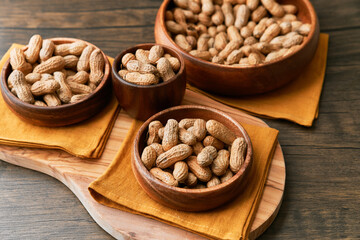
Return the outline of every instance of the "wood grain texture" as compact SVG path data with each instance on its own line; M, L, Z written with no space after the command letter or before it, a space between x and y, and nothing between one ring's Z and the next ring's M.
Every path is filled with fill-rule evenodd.
M113 159L133 120L127 115L121 112L115 124L103 154L100 159L79 159L59 150L51 150L35 149L0 146L0 158L9 163L42 172L57 179L66 185L78 198L97 223L110 234L118 239L136 238L137 239L164 239L165 236L171 236L171 239L183 239L188 236L192 239L204 239L199 236L154 220L106 207L96 202L90 195L87 188L89 184L104 172ZM280 145L278 144L264 192L250 235L251 240L257 237L272 223L281 205L285 182L285 164ZM235 119L242 122L262 126L267 126L261 120L216 102L202 95L187 90L187 92L184 102L197 105L204 105L219 108L226 112ZM161 231L152 231L153 228L161 228ZM135 227L132 223L136 222Z
M274 222L259 239L360 239L360 229L357 225L360 221L360 168L359 164L360 146L360 85L358 84L360 64L360 9L358 0L317 0L312 2L319 18L321 32L330 34L329 48L325 82L320 102L320 114L313 127L305 128L283 120L265 120L269 125L280 130L279 139L286 159L287 177L283 204ZM45 38L66 36L83 39L96 45L113 58L122 50L133 45L148 42L154 42L153 30L156 12L163 0L148 0L136 1L114 0L104 1L98 0L54 1L36 0L16 1L0 0L0 54L3 55L13 42L25 44L33 33L39 33ZM0 239L112 239L112 237L98 227L71 191L61 183L49 176L0 161ZM124 9L124 16L117 15L113 20L102 21L97 16L97 11L112 11ZM52 24L40 23L41 14L47 14L52 12L64 13L59 22L47 20ZM79 12L90 12L82 21L81 28L71 28ZM31 25L16 22L26 16ZM133 21L124 24L119 20L127 17ZM95 28L93 18L101 21ZM150 19L145 19L140 15L146 15Z

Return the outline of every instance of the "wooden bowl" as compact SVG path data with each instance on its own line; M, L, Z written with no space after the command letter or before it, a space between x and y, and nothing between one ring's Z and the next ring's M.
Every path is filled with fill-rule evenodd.
M305 37L300 49L286 56L275 61L254 66L232 67L233 66L215 64L192 56L177 46L168 33L165 26L165 12L168 8L173 6L172 0L164 0L157 14L154 31L156 42L172 47L182 54L184 58L187 70L187 80L194 86L206 91L222 95L233 96L250 95L264 93L279 88L297 77L304 69L313 57L317 48L319 36L319 25L315 10L309 0L279 0L278 2L284 4L290 3L298 6L298 18L305 23L311 23L311 30L308 36Z
M10 110L23 120L32 124L37 125L51 127L56 127L68 125L80 122L91 117L103 109L110 99L112 94L111 84L110 65L106 55L102 52L105 62L104 75L103 79L94 92L79 102L50 107L36 106L22 101L12 94L7 84L7 79L13 70L8 59L2 70L1 79L1 91L3 98ZM82 40L71 38L50 38L56 44L71 43L75 41L82 41ZM94 46L90 43L84 41L86 44Z
M140 44L122 51L115 59L112 66L113 86L115 94L121 107L132 117L144 121L156 113L164 109L175 106L180 104L184 96L186 87L185 70L185 65L182 56L173 49L162 45L164 52L169 54L179 59L181 67L175 76L168 81L153 85L148 85L146 86L133 84L126 81L120 77L118 73L121 68L120 67L122 57L127 53L134 53L138 49L142 49L149 50L156 43L149 43L147 44Z
M135 139L132 155L132 170L137 180L145 192L154 200L168 207L184 211L203 211L215 208L229 201L238 196L245 187L244 183L251 167L252 163L252 146L250 138L244 128L235 120L226 114L213 108L200 106L177 106L158 113L147 120L140 129ZM248 146L245 160L239 172L227 181L219 185L210 188L202 189L187 189L170 186L155 178L147 169L143 164L140 157L142 152L146 145L148 126L151 121L158 120L165 125L168 119L175 119L179 121L184 118L201 118L205 120L214 119L224 124L238 136L244 137Z

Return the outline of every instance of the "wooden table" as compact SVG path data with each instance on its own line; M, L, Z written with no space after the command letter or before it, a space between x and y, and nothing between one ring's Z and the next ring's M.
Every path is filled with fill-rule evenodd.
M320 115L313 127L307 128L282 120L264 120L271 126L280 130L279 140L285 154L287 173L286 189L282 206L278 215L270 228L259 239L354 239L360 237L360 162L360 83L360 4L358 0L312 1L320 19L321 32L330 33L330 39L326 77L320 104ZM32 34L39 33L45 38L63 36L81 38L98 46L107 54L114 57L120 50L135 44L154 41L153 26L156 13L162 1L158 0L126 1L95 1L91 0L59 1L34 0L30 1L6 1L0 0L0 55L4 54L12 42L26 43ZM0 239L113 239L95 223L76 197L62 184L56 180L43 174L11 165L0 160Z

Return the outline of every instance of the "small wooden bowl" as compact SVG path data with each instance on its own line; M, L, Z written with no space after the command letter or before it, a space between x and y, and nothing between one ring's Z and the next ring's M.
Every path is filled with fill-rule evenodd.
M106 55L102 52L105 62L104 75L103 79L95 91L81 101L52 107L46 107L33 105L22 101L12 94L7 84L7 77L11 74L12 70L9 59L5 64L2 70L1 79L1 92L4 100L12 112L25 121L35 125L51 127L56 127L68 125L80 122L91 117L103 109L110 99L112 92L111 85L110 64ZM50 38L56 44L71 43L75 41L82 41L82 40L71 38ZM93 44L83 41L88 45L95 46Z
M165 13L169 6L173 6L172 0L164 0L157 14L154 31L156 42L172 47L178 51L184 58L187 70L187 80L193 85L203 90L222 95L233 96L250 95L264 93L279 88L297 77L304 69L313 57L317 48L319 36L319 25L315 10L309 0L279 0L278 2L282 4L292 4L298 6L298 18L305 23L311 23L311 30L308 36L305 37L300 49L278 60L253 66L234 67L226 65L216 64L196 58L183 50L172 40L165 27Z
M147 120L140 129L135 139L132 155L132 170L137 180L146 193L154 200L168 207L184 211L203 211L215 208L229 201L238 196L245 187L244 183L251 167L252 163L252 146L250 138L244 128L235 120L226 114L213 108L200 106L177 106L158 113ZM218 121L226 126L238 136L244 137L248 145L247 149L246 158L239 172L227 181L219 185L205 189L187 189L170 186L155 178L147 169L143 164L140 157L142 152L146 145L148 126L151 121L158 120L165 125L168 119L175 119L178 121L185 118L200 118L207 120L213 119Z
M115 59L112 67L113 85L115 94L121 107L132 117L144 121L156 113L164 109L175 106L180 104L184 96L186 87L185 70L185 66L184 61L181 55L171 48L161 45L164 48L164 52L169 54L179 59L181 65L179 70L173 78L165 82L159 83L159 84L143 86L130 83L121 78L118 73L120 69L121 61L122 57L127 53L134 53L138 49L150 50L150 48L156 44L153 43L146 44L140 44L122 51Z

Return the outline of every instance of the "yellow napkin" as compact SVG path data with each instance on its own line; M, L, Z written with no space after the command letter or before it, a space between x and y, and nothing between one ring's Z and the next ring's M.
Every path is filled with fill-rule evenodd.
M89 185L89 190L94 199L100 203L111 207L116 208L159 220L168 224L188 230L204 236L216 239L247 239L259 203L262 195L269 168L277 142L278 131L274 129L270 128L243 124L249 135L252 141L253 147L253 164L249 176L250 180L246 189L240 196L230 203L216 209L210 211L198 213L193 213L178 211L162 206L148 197L137 182L131 170L131 157L132 145L136 134L142 123L135 120L116 157L103 175Z
M224 97L208 93L189 85L187 87L191 90L201 93L211 98L228 105L246 111L251 114L264 117L285 119L306 126L312 126L313 120L318 117L318 106L323 84L325 74L329 34L320 34L319 43L314 57L306 69L298 78L281 88L268 93L254 96L250 96L238 98Z
M118 104L114 96L111 101L100 113L89 119L80 123L62 127L52 128L36 126L23 121L10 111L7 106L2 97L0 97L0 110L1 114L0 123L0 144L22 147L42 148L61 149L77 157L92 158L96 158L100 157L104 149L106 143L119 111ZM10 52L13 48L22 48L24 45L13 44L0 61L0 69L2 69L4 64L8 60Z

